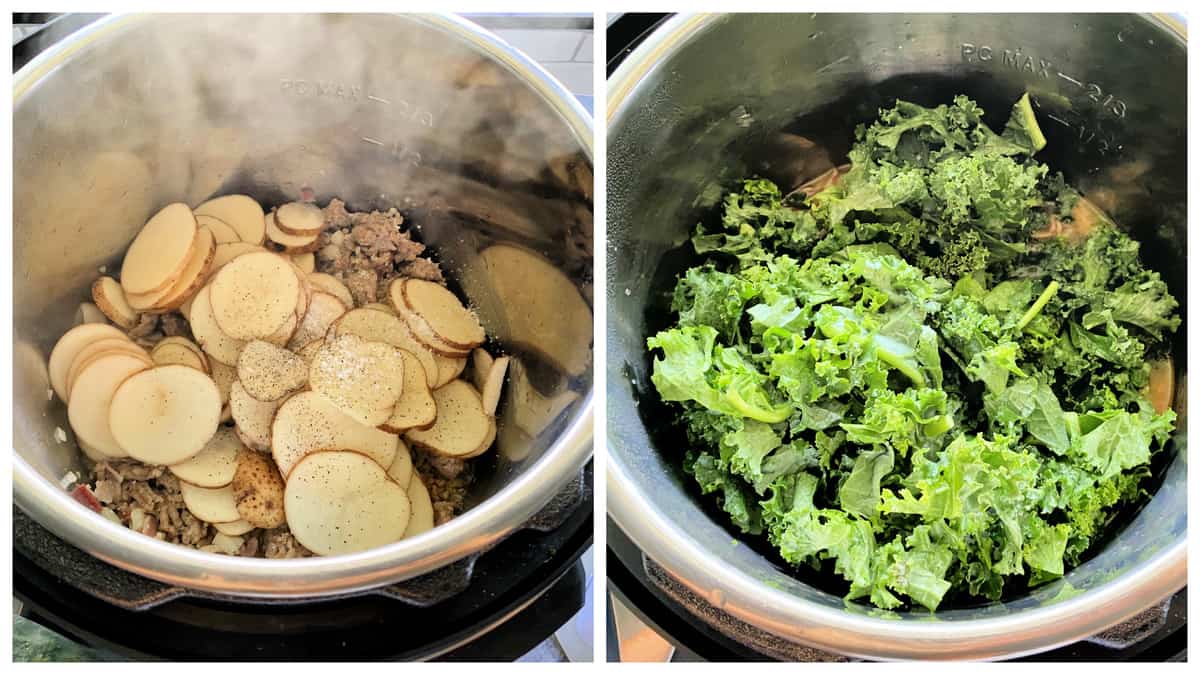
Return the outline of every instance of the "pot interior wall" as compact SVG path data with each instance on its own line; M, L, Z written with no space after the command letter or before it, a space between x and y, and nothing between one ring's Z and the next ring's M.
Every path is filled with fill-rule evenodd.
M695 260L687 238L697 222L716 216L722 194L753 174L768 176L788 188L797 186L813 151L797 149L797 134L826 149L834 165L843 162L856 124L868 122L898 97L931 106L963 93L979 101L994 128L1002 125L1015 98L1030 91L1049 142L1040 158L1088 195L1108 195L1113 216L1142 240L1145 261L1163 274L1184 310L1186 306L1186 46L1151 19L1116 15L804 15L732 15L706 22L644 74L619 109L610 112L608 152L608 450L652 507L669 517L711 555L764 584L830 607L843 608L842 597L803 583L772 559L739 541L720 513L701 504L691 478L680 473L680 449L655 433L665 415L650 382L645 337L666 326L673 278ZM1186 426L1186 316L1174 343L1180 432L1173 448L1160 462L1156 497L1097 555L1056 582L1003 604L938 612L938 620L955 621L1009 613L1097 588L1182 539L1186 532L1186 472L1182 439ZM930 620L925 612L902 615L907 620ZM863 614L877 610L853 604L846 610Z
M91 27L89 38L66 41L72 51L16 92L14 111L14 446L19 454L53 484L68 469L82 469L75 443L55 441L55 428L69 429L63 404L47 400L46 358L57 337L67 330L99 269L117 273L123 252L147 217L170 201L194 205L214 195L241 191L269 206L299 198L302 188L312 188L320 205L337 195L354 211L398 207L441 263L452 285L475 305L497 349L514 353L541 394L559 394L568 404L547 415L507 395L501 407L500 450L483 460L473 503L489 497L545 454L591 390L590 339L530 341L528 335L557 336L582 321L590 337L590 309L547 322L526 296L497 297L493 275L511 273L481 264L480 252L497 243L511 244L546 264L520 273L568 279L565 286L583 295L577 306L590 307L591 251L591 161L586 142L547 100L550 96L436 21L389 15L157 15L123 18ZM514 414L525 422L521 430L511 424Z

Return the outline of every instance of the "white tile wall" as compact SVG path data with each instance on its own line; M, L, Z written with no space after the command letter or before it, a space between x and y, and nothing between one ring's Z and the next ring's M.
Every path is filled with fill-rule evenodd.
M593 80L592 71L594 42L592 30L537 27L537 18L531 18L529 28L519 26L521 15L507 15L505 26L492 29L499 37L540 63L573 93L582 97L591 97L593 92ZM484 19L479 22L487 26L488 20Z

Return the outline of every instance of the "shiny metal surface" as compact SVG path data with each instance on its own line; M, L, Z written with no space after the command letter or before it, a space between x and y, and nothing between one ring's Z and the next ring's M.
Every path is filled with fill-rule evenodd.
M1120 15L803 15L675 16L628 57L609 82L608 121L607 417L609 514L643 551L689 589L728 614L793 642L849 655L873 658L991 659L1034 653L1092 635L1157 603L1186 584L1186 320L1175 338L1178 425L1175 451L1152 501L1097 554L1062 579L1009 602L970 609L902 613L877 611L809 586L735 539L734 532L702 510L672 448L654 447L653 421L643 418L638 399L653 396L644 341L674 275L687 263L682 248L693 226L738 179L756 173L795 185L811 167L812 155L786 153L797 134L816 141L834 162L847 149L855 123L868 121L895 96L932 105L964 92L1000 115L1027 89L1037 103L1049 144L1041 158L1104 206L1142 241L1147 263L1161 272L1186 309L1186 41L1179 27L1157 17Z
M531 335L561 336L568 322L590 322L592 124L577 102L536 64L466 21L448 16L350 15L149 15L106 17L54 45L16 73L14 87L14 503L74 546L125 569L170 584L230 596L279 598L340 595L405 580L486 549L520 527L575 476L591 455L591 339L517 343ZM169 201L199 202L216 193L244 192L269 205L296 198L302 188L312 188L320 204L337 195L357 210L398 206L439 257L452 279L471 273L464 290L499 346L515 353L539 398L509 392L502 400L501 442L493 466L484 466L464 515L419 537L350 556L283 561L216 556L144 537L79 507L57 484L64 471L83 472L75 443L55 441L55 427L70 431L63 405L47 399L46 355L71 320L99 268L115 269L125 248L147 217ZM552 280L589 299L575 315L548 317L524 305L529 299L492 291L505 272L480 263L482 253L501 243L541 264L519 272ZM561 405L524 410L548 397Z

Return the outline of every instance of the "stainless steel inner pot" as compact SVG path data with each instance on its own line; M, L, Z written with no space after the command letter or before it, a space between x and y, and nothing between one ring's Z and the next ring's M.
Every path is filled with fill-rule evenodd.
M607 413L609 514L650 559L718 609L787 640L849 655L873 658L997 658L1041 651L1091 635L1160 601L1186 584L1185 325L1177 332L1174 350L1179 430L1153 500L1094 557L1056 582L1009 602L970 609L903 613L875 611L812 587L736 540L732 529L703 509L689 478L680 473L678 448L657 448L639 411L639 399L654 396L644 342L651 326L662 326L661 297L687 263L686 242L692 228L739 179L756 173L786 184L801 179L813 156L796 135L815 141L835 164L843 160L856 123L866 122L897 97L928 104L947 102L957 92L973 96L1001 125L1014 99L1029 90L1050 143L1041 157L1087 194L1104 200L1116 220L1137 233L1149 264L1163 273L1183 306L1186 292L1186 43L1181 28L1160 17L1122 15L770 15L678 16L665 23L625 60L609 82L607 200Z
M166 583L230 596L306 598L356 592L416 576L488 548L521 526L579 472L591 455L591 121L576 100L538 65L479 28L449 16L348 15L151 15L111 17L92 24L39 55L16 74L14 90L14 502L65 541L117 566ZM101 269L116 270L127 244L149 216L168 202L197 203L217 193L244 192L271 206L297 197L310 187L321 204L338 195L354 210L399 207L478 311L498 346L517 355L502 404L498 448L484 461L465 515L418 537L354 555L282 561L217 556L143 537L76 504L57 483L67 471L84 472L74 440L56 441L56 429L70 430L62 403L47 400L46 357ZM520 270L501 269L486 257L490 249L527 263ZM520 292L526 288L557 288L559 298ZM546 302L574 310L547 319Z

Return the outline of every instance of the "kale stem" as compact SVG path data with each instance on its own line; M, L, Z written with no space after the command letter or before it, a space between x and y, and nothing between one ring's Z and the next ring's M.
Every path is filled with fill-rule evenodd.
M1041 311L1049 301L1057 292L1060 286L1057 281L1051 281L1029 309L1024 314L1016 325L1017 330L1023 330Z

